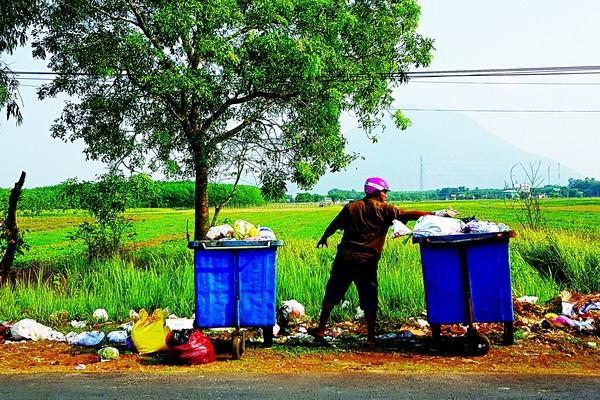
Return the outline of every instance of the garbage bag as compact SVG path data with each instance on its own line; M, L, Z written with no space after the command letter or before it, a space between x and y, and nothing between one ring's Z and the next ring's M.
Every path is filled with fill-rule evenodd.
M213 344L208 336L207 336L198 329L194 330L186 330L169 332L167 342L171 355L183 362L190 365L210 363L216 361L216 357Z
M117 349L113 347L104 347L98 351L98 356L100 357L101 361L106 361L114 359L118 359L120 355L118 349Z
M35 341L44 339L46 340L65 341L65 336L60 332L58 332L31 319L23 319L15 323L11 328L11 335L14 340L19 340L30 339Z
M255 226L251 223L247 221L243 220L236 220L233 225L234 234L234 238L240 240L252 237L258 237L258 232Z
M170 350L175 347L181 345L189 343L190 338L191 334L196 330L192 329L182 329L180 330L172 330L170 334L167 337L167 344Z
M413 229L413 236L441 236L455 234L462 234L465 223L459 219L449 218L430 215L426 215L421 217L417 220Z
M234 234L234 229L231 225L226 224L222 225L210 227L206 235L207 239L214 240L225 238L233 238Z
M265 227L261 227L259 224L258 231L258 236L263 239L272 240L276 240L276 237L274 232L271 228Z
M139 354L148 354L168 350L166 343L166 338L171 329L165 323L166 318L163 309L155 309L150 317L146 309L141 309L139 313L140 318L135 324L131 332L131 336L133 343Z
M94 311L93 316L96 320L100 321L104 321L108 320L108 314L106 310L101 308L99 308Z
M73 336L69 335L67 342L72 345L92 346L96 346L103 340L105 336L104 332L96 331L92 331L88 332L82 332Z
M285 304L277 309L276 314L276 322L279 328L278 334L285 336L289 336L290 332L288 327L289 325L289 309Z
M398 220L393 220L393 232L391 237L393 238L397 238L402 236L411 235L412 232L410 228L408 228L405 224Z
M112 331L107 334L107 339L111 342L119 344L125 344L128 337L128 335L127 331L123 330L118 330L120 331Z
M283 305L288 308L288 316L291 318L297 317L300 318L305 317L305 309L303 305L293 298L292 300L283 301Z

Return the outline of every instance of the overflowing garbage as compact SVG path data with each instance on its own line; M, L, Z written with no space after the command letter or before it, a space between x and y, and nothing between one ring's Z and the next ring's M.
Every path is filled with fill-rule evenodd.
M276 236L274 232L270 227L256 226L252 223L238 218L232 225L226 224L210 227L206 235L206 239L211 240L276 240Z
M433 215L427 215L419 218L416 222L412 230L398 220L393 221L391 238L395 238L412 235L418 237L455 235L462 234L475 234L505 232L510 231L510 227L503 223L499 223L483 220L479 220L474 216L462 219L456 218L450 218Z

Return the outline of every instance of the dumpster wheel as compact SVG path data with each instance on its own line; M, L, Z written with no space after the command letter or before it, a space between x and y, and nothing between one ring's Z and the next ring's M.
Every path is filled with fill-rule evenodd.
M232 358L235 360L239 360L245 350L245 335L243 331L241 332L238 331L233 333L232 342Z
M479 356L483 356L487 354L490 348L491 343L488 337L482 334L478 334L476 330L468 330L467 337L467 351L469 355Z

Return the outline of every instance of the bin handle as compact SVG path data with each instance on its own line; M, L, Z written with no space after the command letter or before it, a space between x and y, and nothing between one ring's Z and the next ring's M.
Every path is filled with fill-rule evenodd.
M434 244L443 243L458 243L475 241L490 240L509 238L514 238L517 234L513 231L508 232L499 232L495 235L479 237L467 237L461 238L460 235L453 235L452 240L441 240L437 237L433 236L429 237L424 237L421 241Z
M239 246L233 246L229 247L225 246L206 246L206 243L200 243L201 247L205 250L218 250L249 249L263 249L271 247L271 242L269 241L265 245L261 245Z

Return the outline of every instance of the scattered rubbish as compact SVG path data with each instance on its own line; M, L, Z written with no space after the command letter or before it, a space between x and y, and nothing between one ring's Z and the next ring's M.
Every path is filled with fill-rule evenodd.
M108 314L106 310L101 308L94 310L93 316L96 320L101 321L107 321L108 319Z
M398 335L394 333L387 333L389 334L384 334L376 336L376 339L381 340L389 340L397 338Z
M303 305L294 299L291 300L283 301L283 305L288 309L288 316L291 318L301 318L305 317L305 309Z
M105 337L104 332L98 331L91 331L89 332L84 332L77 334L72 335L68 334L67 342L72 345L92 346L91 347L98 345Z
M359 307L356 308L356 313L354 317L355 321L356 320L364 318L364 310L363 310Z
M75 328L79 328L81 329L86 327L86 322L84 321L78 321L75 320L71 321L71 326Z
M131 311L130 309L129 315L132 320L136 321L140 319L140 317L139 313L132 309Z
M289 336L290 333L288 328L289 324L289 314L288 307L284 305L278 308L276 312L276 324L278 328L277 333L282 336Z
M120 327L128 332L131 332L135 323L134 321L129 321L129 322L121 324ZM139 318L138 319L139 321Z
M125 344L127 340L128 336L128 335L127 331L123 330L124 331L112 331L107 334L107 337L108 341L119 344Z
M84 364L77 364L75 367L76 370L84 370L86 369L86 365Z
M417 325L422 328L429 326L429 325L428 321L421 319L417 319Z
M537 302L539 298L536 296L523 296L516 299L516 300L520 302L537 303Z
M303 333L297 333L292 336L290 336L287 340L288 343L293 344L301 344L312 343L316 342L315 338L312 335ZM330 341L333 339L332 338L328 336L324 336L321 341Z
M167 318L165 324L172 330L176 330L193 329L194 327L194 319L188 318Z
M118 359L120 355L118 349L117 349L113 347L103 347L105 348L101 348L98 352L98 356L99 356L101 361L107 361L111 360Z
M11 334L13 339L18 341L19 340L29 339L34 341L41 340L65 341L65 336L60 332L58 332L31 319L23 319L14 324L11 329Z

